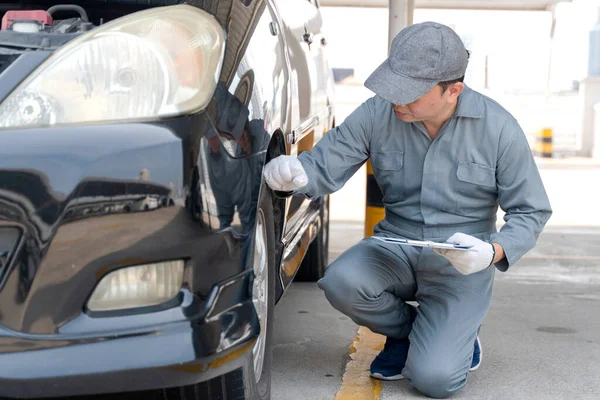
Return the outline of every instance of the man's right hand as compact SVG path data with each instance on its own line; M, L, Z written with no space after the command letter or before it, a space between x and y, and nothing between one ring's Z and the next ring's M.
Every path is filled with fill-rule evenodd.
M266 182L271 189L279 191L293 191L304 187L308 182L308 178L300 161L294 156L283 155L275 158L268 162L264 169L263 174Z

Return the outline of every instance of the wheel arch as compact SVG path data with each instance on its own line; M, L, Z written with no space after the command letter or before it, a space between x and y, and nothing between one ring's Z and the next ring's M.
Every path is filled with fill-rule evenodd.
M274 220L275 256L275 274L276 278L275 297L276 304L282 296L284 289L280 274L281 274L280 266L282 261L283 253L283 245L282 240L285 227L286 213L286 200L277 196L272 193ZM278 128L272 135L268 147L265 161L265 165L270 161L278 156L287 154L285 138L282 129Z

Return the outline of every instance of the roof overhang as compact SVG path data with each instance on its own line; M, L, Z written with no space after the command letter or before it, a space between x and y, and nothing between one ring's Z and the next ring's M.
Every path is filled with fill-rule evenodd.
M481 10L510 10L533 11L544 11L551 10L557 3L564 2L571 2L571 0L415 0L415 8L442 9L458 9ZM388 7L390 0L320 0L321 6L358 7Z

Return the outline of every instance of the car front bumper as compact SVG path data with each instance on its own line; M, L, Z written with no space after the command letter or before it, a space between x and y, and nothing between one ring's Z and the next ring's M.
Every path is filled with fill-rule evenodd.
M89 317L82 317L65 326L64 332L53 335L25 335L0 329L0 348L4 351L0 356L0 396L20 398L55 397L150 390L189 385L211 379L242 367L250 356L259 331L259 326L252 300L244 301L217 313L219 297L226 290L235 290L246 285L251 274L241 274L214 287L213 303L203 307L204 315L175 322L153 325L140 328L131 325L144 320L170 318L185 314L195 307L192 293L182 294L182 306L143 316L137 321L128 320L129 327L92 334L82 333L91 329L97 330L97 322ZM108 317L103 323L113 326L121 317Z
M207 179L204 171L207 148L203 134L208 122L204 112L163 122L51 128L1 132L0 145L0 236L6 233L9 254L0 266L0 396L23 398L68 396L156 389L197 383L239 368L247 361L260 328L252 300L251 248L253 219L247 218L246 230L242 230L238 217L227 229L219 225L212 188L216 181ZM166 303L146 308L105 312L90 312L86 307L88 299L102 277L119 268L159 262L165 260L184 260L182 289L176 298ZM221 180L229 182L233 177L224 176Z

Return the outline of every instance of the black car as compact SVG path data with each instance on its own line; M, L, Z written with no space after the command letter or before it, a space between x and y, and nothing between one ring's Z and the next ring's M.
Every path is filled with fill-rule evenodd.
M327 263L329 199L275 194L265 184L261 175L265 163L276 156L309 150L334 124L332 78L325 55L318 2L305 0L193 0L185 3L171 0L85 0L61 3L36 0L3 3L0 36L0 398L76 397L96 394L102 398L219 399L266 399L270 397L273 324L273 308L293 279L315 280L322 276Z

